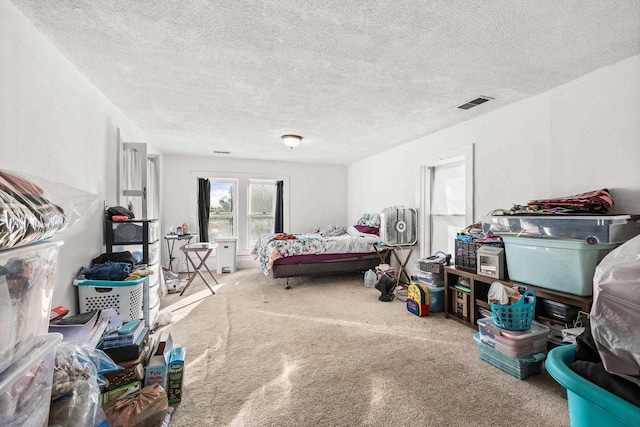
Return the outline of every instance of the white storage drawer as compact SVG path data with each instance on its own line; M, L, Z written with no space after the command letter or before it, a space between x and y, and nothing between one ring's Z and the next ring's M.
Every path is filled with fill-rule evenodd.
M160 283L160 278L162 273L161 270L159 262L158 264L150 265L147 268L153 272L153 274L149 275L149 286L151 287L155 285Z
M135 262L139 264L143 263L144 251L144 244L130 244L128 245L114 245L112 249L113 252L120 252L127 251L131 253L133 257ZM149 256L148 264L150 265L159 263L160 246L160 242L156 242L148 245L148 258Z

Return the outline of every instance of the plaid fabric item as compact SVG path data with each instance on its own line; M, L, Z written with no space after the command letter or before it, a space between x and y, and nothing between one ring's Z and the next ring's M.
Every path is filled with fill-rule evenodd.
M528 202L528 206L540 210L559 210L563 212L592 213L606 213L610 207L614 204L611 195L607 189L600 190L583 193L561 198L552 199L532 200Z

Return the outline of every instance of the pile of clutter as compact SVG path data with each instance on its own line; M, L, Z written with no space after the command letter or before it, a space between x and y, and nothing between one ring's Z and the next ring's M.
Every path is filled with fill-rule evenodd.
M509 287L496 280L490 287L487 301L491 307L492 316L483 318L477 321L479 332L474 335L480 358L498 368L520 379L525 379L540 372L547 353L547 338L550 328L534 320L536 297L534 290L527 290L522 295L517 287Z
M51 402L49 417L49 425L167 425L170 418L171 405L181 403L186 351L186 347L175 347L170 333L165 341L161 334L157 339L152 336L143 319L132 319L122 323L114 308L60 318L56 325L65 325L69 328L63 341L56 347L55 360L52 365ZM84 340L79 332L83 329L90 330L90 336L99 333L97 346L90 340Z

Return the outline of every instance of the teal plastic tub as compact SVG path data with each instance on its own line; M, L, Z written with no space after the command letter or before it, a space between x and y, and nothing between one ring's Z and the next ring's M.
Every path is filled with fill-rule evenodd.
M526 357L520 358L514 358L502 353L489 345L482 342L480 333L476 333L473 337L477 345L480 359L485 361L507 373L519 379L523 380L535 374L540 374L543 363L546 358L546 353L536 353Z
M624 426L635 427L640 425L640 408L599 387L571 370L570 367L575 360L575 354L576 344L553 348L548 354L545 366L550 375L561 385L566 388L571 427L586 426L605 426L609 427Z
M504 241L508 274L510 280L580 296L591 296L593 292L593 278L597 264L612 250L617 247L618 243L606 244L602 243L590 244L585 241L575 240L543 239L524 237L501 236Z
M444 287L433 286L428 284L426 284L429 291L429 295L430 313L444 312Z

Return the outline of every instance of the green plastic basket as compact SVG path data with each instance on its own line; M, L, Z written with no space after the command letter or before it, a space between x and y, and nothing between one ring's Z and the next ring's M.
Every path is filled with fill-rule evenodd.
M503 329L518 331L530 329L534 316L535 312L536 296L534 290L527 290L516 304L508 305L501 305L490 303L493 319L496 326Z

